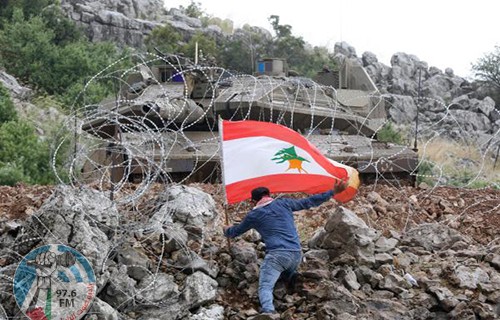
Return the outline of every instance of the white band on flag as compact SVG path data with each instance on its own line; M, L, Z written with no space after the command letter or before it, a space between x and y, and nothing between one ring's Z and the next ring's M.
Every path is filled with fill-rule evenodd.
M287 161L280 163L276 160L272 160L277 152L283 149L289 148L294 146L287 142L269 137L262 136L236 139L227 141L223 141L223 153L225 168L224 179L226 185L244 180L271 175L287 173L288 174L314 174L332 177L324 168L314 161L313 157L299 147L294 147L298 156L307 160L302 162L302 168L305 172L301 172L295 168L289 168L289 162Z

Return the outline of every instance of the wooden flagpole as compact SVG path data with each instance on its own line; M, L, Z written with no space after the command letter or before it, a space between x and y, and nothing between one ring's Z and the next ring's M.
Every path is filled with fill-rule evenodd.
M225 185L224 173L223 152L223 132L222 119L219 114L218 120L219 138L219 155L220 161L221 177L224 196L224 203L223 207L225 218L225 224L229 227L228 205L227 201L227 197ZM230 239L231 238L227 237L227 247L228 251L230 251L231 245Z
M230 223L229 220L229 216L228 211L227 204L224 204L225 221L225 222L228 227ZM229 252L231 248L231 244L230 239L231 238L227 237L227 248Z

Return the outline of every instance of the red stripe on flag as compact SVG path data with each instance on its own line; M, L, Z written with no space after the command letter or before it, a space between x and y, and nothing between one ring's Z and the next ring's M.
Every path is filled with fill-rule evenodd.
M343 168L336 167L313 145L304 137L296 131L281 125L272 123L248 120L240 121L231 121L223 120L223 141L252 137L261 136L269 137L287 142L304 150L310 154L316 162L326 170L330 174L340 179L348 178L348 172Z
M226 186L226 190L227 202L230 204L242 201L250 198L251 196L249 190L263 186L269 188L271 193L290 192L297 192L296 189L297 185L301 185L301 192L312 194L320 193L332 189L335 179L320 175L306 174L275 174L241 181L230 184ZM342 202L346 202L352 199L356 195L357 190L349 186L345 191L334 196L335 199Z

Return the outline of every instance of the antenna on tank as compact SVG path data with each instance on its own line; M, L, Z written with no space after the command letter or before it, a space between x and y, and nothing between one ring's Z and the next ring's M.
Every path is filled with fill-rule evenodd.
M195 42L195 65L198 65L198 42Z
M417 150L418 129L419 119L419 109L421 101L421 74L422 68L423 67L419 66L419 71L418 90L417 105L416 116L415 133L414 146L414 150Z

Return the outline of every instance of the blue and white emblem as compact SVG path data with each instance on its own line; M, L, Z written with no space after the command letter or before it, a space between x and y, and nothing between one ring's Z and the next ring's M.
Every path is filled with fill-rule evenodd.
M77 320L86 314L96 293L96 281L94 272L89 262L82 254L70 247L58 244L52 244L39 247L33 250L24 257L17 267L14 279L14 293L17 304L28 318L34 320Z

